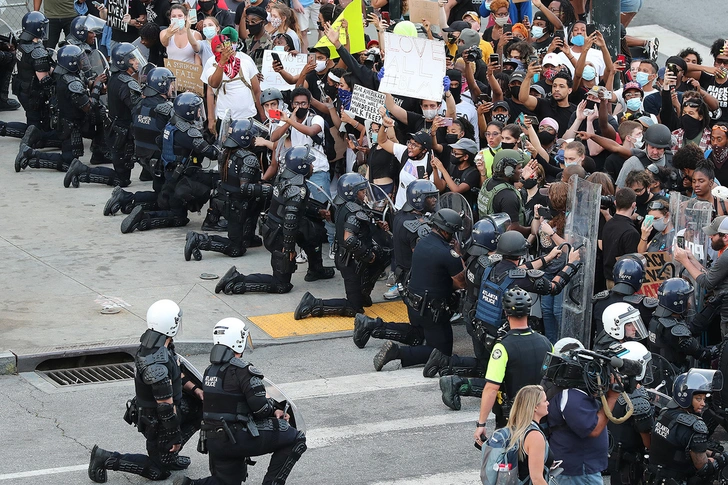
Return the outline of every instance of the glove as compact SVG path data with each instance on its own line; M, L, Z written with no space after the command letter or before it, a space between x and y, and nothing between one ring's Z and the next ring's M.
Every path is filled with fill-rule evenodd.
M447 76L446 75L443 79L443 86L445 91L449 91L451 82L450 78Z
M708 348L710 352L710 360L712 360L717 359L720 355L720 347L717 345L713 345L715 346L711 346Z
M378 71L377 76L377 78L380 82L384 76L385 72L385 70L384 66Z
M728 463L728 453L724 452L714 456L715 463L718 469L723 469Z

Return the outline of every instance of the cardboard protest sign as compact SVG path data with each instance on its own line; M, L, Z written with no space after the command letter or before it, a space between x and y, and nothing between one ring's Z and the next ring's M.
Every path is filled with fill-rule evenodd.
M433 25L440 25L440 8L437 1L427 0L409 0L409 15L412 22L417 23L421 23L423 19L428 20Z
M177 60L165 59L165 67L169 69L176 77L176 84L178 92L192 92L200 96L203 96L203 84L200 78L202 73L202 66Z
M661 283L672 276L669 269L661 275L658 274L662 269L665 263L672 262L672 256L667 252L649 252L647 253L641 253L645 258L647 262L647 266L645 269L645 278L642 287L638 293L647 296L656 298L658 289Z
M260 85L262 90L269 88L276 88L280 90L291 90L295 88L295 85L288 84L280 75L273 70L272 50L265 50L261 70L264 78ZM284 52L276 52L282 63L284 70L296 78L306 65L308 56L307 54L301 54L295 55Z
M343 20L348 21L349 51L353 53L357 53L366 49L366 43L364 33L364 28L362 2L361 0L353 0L332 23L331 28L339 31L339 40L342 45L346 45L347 40L345 31L341 26ZM321 38L316 44L314 48L325 47L329 49L331 59L337 59L340 57L333 45L325 34Z
M107 25L114 29L121 30L125 32L127 31L127 23L123 22L123 17L129 13L129 5L128 0L109 0L107 5L108 13L107 20L106 18Z
M385 72L380 84L380 92L412 97L418 99L441 101L443 94L443 79L445 75L445 49L443 41L435 41L427 39L403 36L391 33L385 33L386 54L384 67Z
M379 124L383 122L378 110L380 106L384 106L386 94L369 89L357 84L354 88L351 100L350 110L357 116Z

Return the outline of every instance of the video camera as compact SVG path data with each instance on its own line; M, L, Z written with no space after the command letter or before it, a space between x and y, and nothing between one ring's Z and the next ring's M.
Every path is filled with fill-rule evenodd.
M544 359L543 366L544 379L552 382L555 386L567 389L572 388L579 389L594 397L604 395L611 389L621 392L633 393L637 383L637 378L642 372L642 365L637 361L621 358L620 355L624 355L627 351L619 343L615 343L602 353L580 348L566 351L561 354L548 353ZM610 383L613 376L615 383Z
M600 209L605 210L616 210L615 197L616 196L608 195L603 195L605 196L601 196L600 205Z

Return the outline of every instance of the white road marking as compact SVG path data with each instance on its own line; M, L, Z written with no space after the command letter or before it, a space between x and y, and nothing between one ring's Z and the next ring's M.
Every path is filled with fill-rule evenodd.
M410 477L393 481L391 480L374 483L370 485L478 485L482 483L479 477L480 469L473 469L473 470L461 472L435 474L416 477Z
M14 479L18 479L25 478L48 475L63 473L74 472L88 469L88 463L83 465L78 465L63 467L52 468L6 474L0 475L0 481Z

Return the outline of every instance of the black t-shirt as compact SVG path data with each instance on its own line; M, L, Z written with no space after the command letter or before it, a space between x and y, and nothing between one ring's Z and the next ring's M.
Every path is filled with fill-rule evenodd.
M531 45L535 51L536 55L543 57L546 53L550 45L553 41L553 36L548 36L541 40L542 41L534 42Z
M719 121L728 122L728 81L725 81L721 84L718 83L715 77L706 73L701 73L699 80L701 87L714 97L715 97L722 112L721 117L714 121Z
M568 107L560 107L553 98L537 100L537 105L534 111L539 120L542 120L547 117L550 117L556 120L559 125L558 137L561 137L566 132L570 125L569 122L573 113L575 113L576 107L573 103L569 103Z
M512 222L519 222L520 218L519 217L522 205L522 201L514 191L518 189L511 189L507 188L500 191L493 199L492 210L493 213L505 212L509 215ZM486 190L492 190L495 186L505 182L501 179L490 178L486 183Z
M451 24L456 21L461 21L464 14L469 11L476 11L477 9L473 4L472 0L457 0L457 4L451 8L448 20L448 24ZM419 21L419 19L416 19L415 22Z
M657 194L653 194L651 199L643 205L637 204L636 209L637 214L643 217L649 212L648 207L652 202L657 201L661 201L668 202L667 198L661 195ZM636 220L634 224L641 225L641 223L638 224ZM669 208L669 204L668 205Z
M249 6L249 2L242 2L235 8L235 25L239 25L244 11L247 4ZM269 3L269 0L263 0L254 6L261 7L265 9Z
M118 42L127 42L131 43L139 37L139 29L128 24L126 33L122 30L116 28L112 29L112 40ZM147 14L146 6L139 0L129 0L129 14L132 20L137 19L139 16Z
M451 163L448 168L448 173L456 184L465 183L469 185L470 189L463 193L461 193L472 207L477 201L480 183L480 174L475 166L469 166L463 170L461 170L455 165Z
M616 181L619 174L626 159L617 153L611 153L606 157L604 167L604 171L611 177L613 181Z
M542 75L539 75L539 80L535 84L542 87L544 90L546 94L546 96L550 96L552 91L552 85L548 84L545 79ZM573 102L571 99L569 101Z
M147 8L147 22L153 22L163 28L169 27L170 22L169 13L171 5L169 0L154 0Z
M534 215L534 207L537 203L543 207L547 207L549 202L549 197L546 195L541 195L540 191L536 191L535 195L529 200L527 200L527 194L526 196L524 205L527 213Z
M517 103L510 97L505 97L504 100L508 103L509 107L509 123L514 123L522 112L525 116L536 116L534 112L530 110L525 106L521 104Z
M395 156L384 150L374 148L370 151L367 162L369 167L369 181L372 182L377 179L384 178L392 178L396 183L401 165Z
M618 257L627 254L637 252L637 248L640 240L641 235L630 218L616 213L613 218L605 224L602 235L604 270L604 277L609 280L612 280L614 266Z

